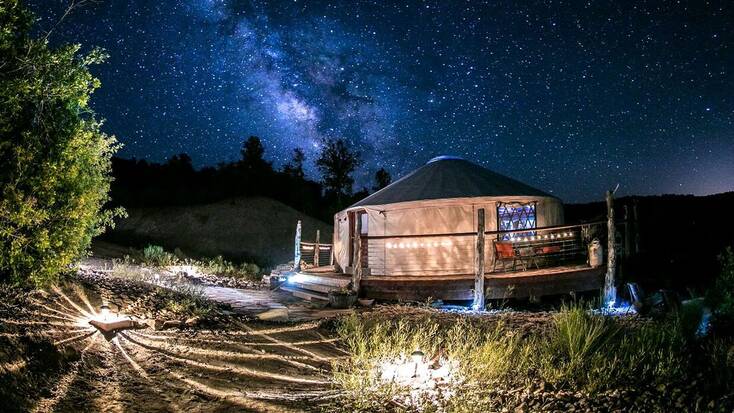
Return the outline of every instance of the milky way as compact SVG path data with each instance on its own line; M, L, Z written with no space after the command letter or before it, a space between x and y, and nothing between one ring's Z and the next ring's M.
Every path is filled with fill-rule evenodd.
M316 177L313 163L323 139L343 137L360 151L365 162L358 174L358 184L368 186L376 168L385 167L396 178L439 154L459 155L572 201L600 199L606 189L620 182L622 194L687 193L704 194L734 189L734 28L734 10L730 2L649 2L644 6L572 2L481 2L475 1L375 2L253 2L240 0L114 1L100 0L75 10L51 35L51 43L74 42L105 47L111 56L107 63L93 69L104 85L93 97L94 110L106 121L105 128L126 145L119 155L161 161L176 153L188 152L198 167L238 158L242 140L251 134L263 138L267 155L278 167L288 160L296 146L305 149L311 177ZM39 31L50 29L63 11L63 2L34 0L30 5L39 16Z

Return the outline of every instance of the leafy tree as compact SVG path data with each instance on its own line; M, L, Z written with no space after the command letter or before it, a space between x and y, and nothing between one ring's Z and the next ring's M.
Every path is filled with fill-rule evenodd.
M302 149L296 148L293 152L293 156L291 161L284 165L283 172L287 175L300 180L304 179L305 175L303 165L305 159L305 155Z
M167 166L171 169L178 173L182 173L189 174L195 172L192 164L192 160L189 155L185 153L180 153L182 154L172 156L167 162Z
M383 168L380 168L375 174L375 186L372 187L373 191L377 191L384 188L390 184L392 180L391 176L389 172Z
M84 55L79 53L80 45L67 45L51 49L44 38L39 39L30 37L33 16L15 0L3 0L0 4L0 166L0 279L17 283L29 282L43 284L56 278L58 274L86 252L93 236L100 234L122 210L109 211L102 208L107 201L110 184L111 156L119 147L114 137L103 134L88 104L91 94L101 83L89 73L89 66L103 62L107 56L98 48Z
M351 195L354 181L352 175L355 170L361 163L360 157L359 153L350 149L347 145L344 139L327 140L323 146L320 156L316 161L316 165L322 176L322 182L325 189L335 196L338 206L341 206L343 199Z
M265 150L260 139L255 136L250 136L243 144L241 152L241 164L247 172L262 172L271 168L270 164L264 160L264 154Z

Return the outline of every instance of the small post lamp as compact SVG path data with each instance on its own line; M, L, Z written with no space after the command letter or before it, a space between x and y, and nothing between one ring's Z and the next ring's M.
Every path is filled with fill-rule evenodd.
M103 320L103 321L107 321L109 317L110 311L110 307L106 304L104 304L100 306L100 314Z
M423 361L424 355L424 354L421 350L417 349L411 354L411 358L414 364L414 369L413 378L417 377L417 372L419 363Z

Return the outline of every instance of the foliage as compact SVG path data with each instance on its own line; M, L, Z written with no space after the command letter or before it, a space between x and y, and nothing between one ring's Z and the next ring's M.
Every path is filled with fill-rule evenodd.
M718 276L715 281L713 286L708 292L706 298L706 302L713 311L712 325L716 333L721 334L734 334L731 329L734 329L734 252L731 247L727 247L719 257L719 261L721 265L721 269Z
M305 159L305 153L301 148L297 148L293 150L293 155L292 160L285 164L283 168L283 172L287 175L297 179L301 180L305 179L305 174L303 166Z
M162 267L166 266L173 265L177 262L177 257L174 255L164 250L163 247L155 245L147 245L143 250L143 262L149 265L157 266Z
M194 262L197 267L201 270L208 273L223 276L248 279L255 281L258 281L260 277L260 268L254 263L242 263L238 265L226 260L220 255L213 258L199 260Z
M272 169L270 164L264 160L264 156L265 150L260 139L255 136L250 136L243 144L241 152L242 159L241 160L241 164L244 169L250 172L257 173L261 173L269 169Z
M344 139L337 139L325 141L319 157L315 163L322 176L322 181L326 191L331 193L337 198L337 204L341 203L345 197L351 195L354 181L352 175L357 167L361 164L359 153L350 149Z
M260 268L254 263L244 263L236 264L225 259L220 255L213 258L206 258L194 259L186 257L181 250L177 249L172 253L166 251L163 247L156 245L148 245L141 251L134 252L132 256L126 256L122 263L118 263L121 271L128 271L124 269L133 264L140 264L157 267L165 267L177 265L185 265L193 267L204 273L235 278L241 278L255 281L259 280L261 272Z
M159 292L165 296L166 309L177 315L186 315L202 317L209 315L214 308L214 304L206 297L201 287L189 284L180 284L174 283L169 286L169 289L159 289Z
M375 184L372 189L373 191L377 191L386 187L392 182L392 178L389 172L383 168L381 168L375 172Z
M734 370L733 343L714 339L685 337L687 329L678 314L665 321L632 324L594 313L581 306L563 307L553 318L548 328L521 332L510 330L501 322L487 323L461 316L448 320L438 312L416 318L374 315L369 317L353 315L338 321L337 331L351 354L351 359L334 363L334 380L347 389L356 407L367 410L406 391L381 381L379 367L382 360L399 358L419 347L430 359L440 354L458 363L462 382L452 389L454 401L486 403L489 396L480 389L513 389L533 384L575 392L582 391L591 395L613 390L676 389L677 403L682 399L694 406L702 400L713 401L731 392L731 380Z
M119 146L114 138L103 133L88 104L91 94L101 83L88 72L91 65L103 62L107 55L100 49L94 49L86 54L79 54L80 45L66 45L52 50L45 40L30 38L32 16L15 0L6 0L0 6L0 131L0 192L0 278L16 283L29 282L41 285L51 280L86 252L93 236L100 234L120 210L112 211L101 209L107 200L110 183L110 158Z

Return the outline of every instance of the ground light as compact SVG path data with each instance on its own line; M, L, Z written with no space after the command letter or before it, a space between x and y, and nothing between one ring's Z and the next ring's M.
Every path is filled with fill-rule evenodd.
M421 350L417 349L408 356L404 355L391 359L384 360L378 364L377 369L381 381L387 383L393 383L398 385L407 387L419 393L426 390L434 390L438 387L445 387L451 382L455 380L458 370L458 364L446 358L441 357L436 360L427 360L426 356Z
M424 353L421 351L417 349L411 355L412 360L415 365L413 377L414 379L417 375L418 371L418 364L422 362L424 357Z
M130 329L137 329L146 328L146 325L130 318L118 315L114 316L110 316L110 310L108 305L104 304L100 307L99 315L88 321L88 323L97 329L108 341L114 338L119 332Z

